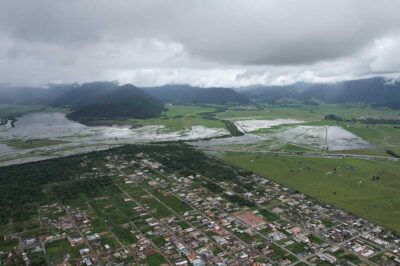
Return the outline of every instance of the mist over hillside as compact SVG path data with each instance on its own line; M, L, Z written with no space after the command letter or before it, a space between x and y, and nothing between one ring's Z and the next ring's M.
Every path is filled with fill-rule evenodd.
M117 119L140 118L147 118L159 116L164 108L162 102L147 94L140 89L130 84L120 86L115 82L91 82L93 83L52 85L47 88L14 88L4 89L0 91L0 103L5 104L14 104L47 105L57 107L65 107L71 110L67 117L74 120L83 121L95 119Z
M111 99L113 105L120 103L128 108L127 104L144 106L156 102L164 102L180 104L217 104L221 105L230 104L271 103L304 103L308 104L333 103L362 103L379 106L385 106L396 109L400 108L400 82L395 80L389 81L381 76L372 78L353 80L334 83L298 83L282 86L256 86L239 88L203 88L186 85L167 85L163 86L138 88L131 85L120 86L117 82L108 82L102 81L79 84L66 84L50 85L46 88L30 87L6 87L0 88L0 104L37 104L68 107L74 110L92 105L105 105L105 99ZM128 86L134 93L126 95Z
M171 102L180 103L195 104L199 103L212 104L229 104L227 103L245 104L249 102L249 100L246 96L242 95L234 90L229 88L204 88L194 87L186 85L164 85L166 86L144 88L144 90L148 93L161 100Z
M81 121L97 119L115 119L119 120L133 118L145 119L146 118L156 117L160 115L163 109L163 103L130 84L119 86L110 91L108 87L98 93L89 93L89 104L80 102L75 104L73 108L73 112L67 115L67 117L76 120Z
M241 90L242 94L259 102L275 103L283 99L292 99L300 101L306 101L310 99L317 99L324 102L331 103L362 103L385 106L396 108L400 107L400 81L389 81L381 77L374 78L363 79L331 83L296 83L291 85L281 86L256 86Z
M46 88L28 87L12 87L0 89L0 103L5 104L41 104L57 106L64 106L77 107L91 104L96 102L109 93L116 92L120 87L117 82L108 82L98 81L89 83L77 84L68 84L50 85ZM150 95L162 101L178 103L191 104L203 103L206 104L218 104L239 103L244 104L249 102L248 98L229 88L205 88L193 87L186 85L165 85L167 86L156 87L136 88L136 90L141 90L143 94Z

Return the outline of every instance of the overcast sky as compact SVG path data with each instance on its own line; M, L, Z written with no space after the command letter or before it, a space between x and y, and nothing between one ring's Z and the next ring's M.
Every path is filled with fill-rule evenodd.
M386 74L396 75L400 70L400 0L394 0L180 0L15 0L0 0L0 83L10 82L16 85L42 85L51 82L81 82L97 80L116 80L141 86L163 85L169 83L184 83L200 86L244 86L258 84L286 84L298 81L320 82Z

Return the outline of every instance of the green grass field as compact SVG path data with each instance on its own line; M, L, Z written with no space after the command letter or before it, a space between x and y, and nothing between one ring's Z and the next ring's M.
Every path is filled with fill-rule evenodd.
M18 246L19 242L17 239L8 240L4 240L4 238L1 238L0 243L0 251L6 252L10 252L12 251Z
M400 128L393 125L370 125L358 124L354 124L346 128L346 129L361 137L382 150L390 149L397 152L400 152Z
M366 154L387 155L386 150L390 149L396 152L400 152L400 125L380 124L367 124L359 122L345 122L337 121L321 120L307 123L306 125L334 125L339 126L351 132L372 144L376 148L371 150L357 151L356 153L361 154ZM400 119L394 116L389 115L397 111L393 110L387 113L383 113L379 116L369 116L371 117L388 118L393 118ZM355 152L350 151L346 151L346 153L353 153Z
M56 108L47 106L39 105L8 105L0 104L0 117L17 117L27 113L38 112L57 112L66 113L70 110L63 108Z
M303 120L303 121L310 122L318 121L324 118L325 115L330 114L335 114L345 119L366 117L371 118L400 118L400 111L387 108L373 108L367 105L349 105L327 104L316 106L299 105L268 105L259 110L236 110L233 108L228 109L228 110L217 115L219 118L228 119L253 118L262 119L268 119L287 118Z
M216 111L216 108L211 107L189 106L167 105L167 111L164 111L161 116L157 118L144 119L131 119L130 122L139 125L161 125L165 126L165 131L177 131L191 128L192 126L199 125L212 128L223 128L224 124L220 121L216 120L211 120L204 117L203 118L203 114Z
M62 240L58 240L51 243L46 246L46 250L51 261L53 261L53 262L62 260L63 256L67 255L65 254L70 254L70 259L73 260L80 258L79 249L78 247L72 248L69 243L67 239L60 239Z
M145 262L150 266L158 266L166 263L166 261L164 257L161 254L157 253L155 254L150 256L145 259L144 262Z
M331 159L273 156L262 156L250 154L238 153L225 153L222 158L230 163L252 171L291 188L295 189L341 208L346 209L356 214L400 232L400 225L398 221L400 220L400 166L394 164L374 162L358 159ZM373 176L378 176L379 180L373 180Z

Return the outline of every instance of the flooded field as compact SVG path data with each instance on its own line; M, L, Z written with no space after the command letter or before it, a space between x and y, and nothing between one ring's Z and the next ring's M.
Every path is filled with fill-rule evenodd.
M259 145L268 150L275 150L286 144L292 144L320 150L328 150L332 151L365 149L372 147L369 143L354 134L339 126L317 126L295 125L303 121L291 119L259 120L240 120L235 123L245 135L238 137L231 137L227 130L220 128L208 128L197 124L185 130L167 132L163 126L157 125L149 125L137 128L132 128L128 126L106 126L90 127L67 119L63 113L30 113L19 118L14 127L9 124L0 126L0 165L30 161L85 152L100 149L105 149L117 145L158 141L195 140L203 140L194 144L203 147L211 147L235 145L246 147L246 145ZM24 142L37 139L50 140L48 145L44 145L40 147L24 148L16 148L15 141ZM277 128L269 132L259 132L255 133L258 129L271 128L280 125L289 125L289 127ZM214 138L224 136L226 138ZM58 140L59 144L53 140Z
M27 156L42 157L51 156L56 153L70 154L72 149L78 151L81 149L86 150L93 150L106 145L116 145L134 143L158 141L191 140L209 138L222 136L230 134L225 129L209 128L200 125L192 127L188 129L174 132L165 132L164 127L155 125L146 126L138 128L131 128L128 126L109 126L89 127L79 123L67 119L64 114L58 113L30 113L19 118L14 127L9 124L0 126L0 157L1 161L8 161L14 158L24 162ZM66 143L31 149L17 149L10 147L7 143L17 140L22 141L40 139L61 140Z
M265 129L280 125L291 124L300 124L304 122L304 121L297 120L293 119L284 119L264 120L260 120L256 119L258 120L239 120L235 122L235 124L240 131L244 133L246 133L259 130L260 129Z
M329 150L349 150L364 149L372 147L368 142L364 140L352 133L341 127L337 126L296 126L296 127L289 129L283 131L276 134L275 133L275 137L283 141L290 143L310 146L318 149Z
M338 151L343 150L351 150L368 149L372 147L368 142L343 128L338 126L315 126L293 125L293 127L280 129L266 133L257 133L259 134L248 133L243 136L209 140L199 142L197 145L201 147L208 148L219 146L225 146L247 144L257 145L258 144L268 150L275 150L286 144L291 144L318 150ZM242 149L246 149L244 145L242 145Z

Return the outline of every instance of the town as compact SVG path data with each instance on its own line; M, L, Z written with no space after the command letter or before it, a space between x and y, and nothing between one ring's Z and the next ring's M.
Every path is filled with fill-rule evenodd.
M92 196L88 193L79 193L66 200L60 199L39 206L37 220L27 223L15 229L11 224L3 228L0 243L1 265L192 265L196 266L211 265L400 265L400 236L396 233L342 210L323 203L252 173L226 165L216 158L203 155L197 160L204 161L204 168L183 169L182 164L170 164L180 151L182 155L195 150L178 144L174 149L164 148L160 145L154 145L150 152L139 150L127 153L123 150L102 152L106 155L86 174L76 178L93 180L104 178L111 180L111 185L105 186L102 195ZM230 179L208 170L215 166L225 170L228 175L236 174ZM90 163L91 158L81 154L83 166Z

